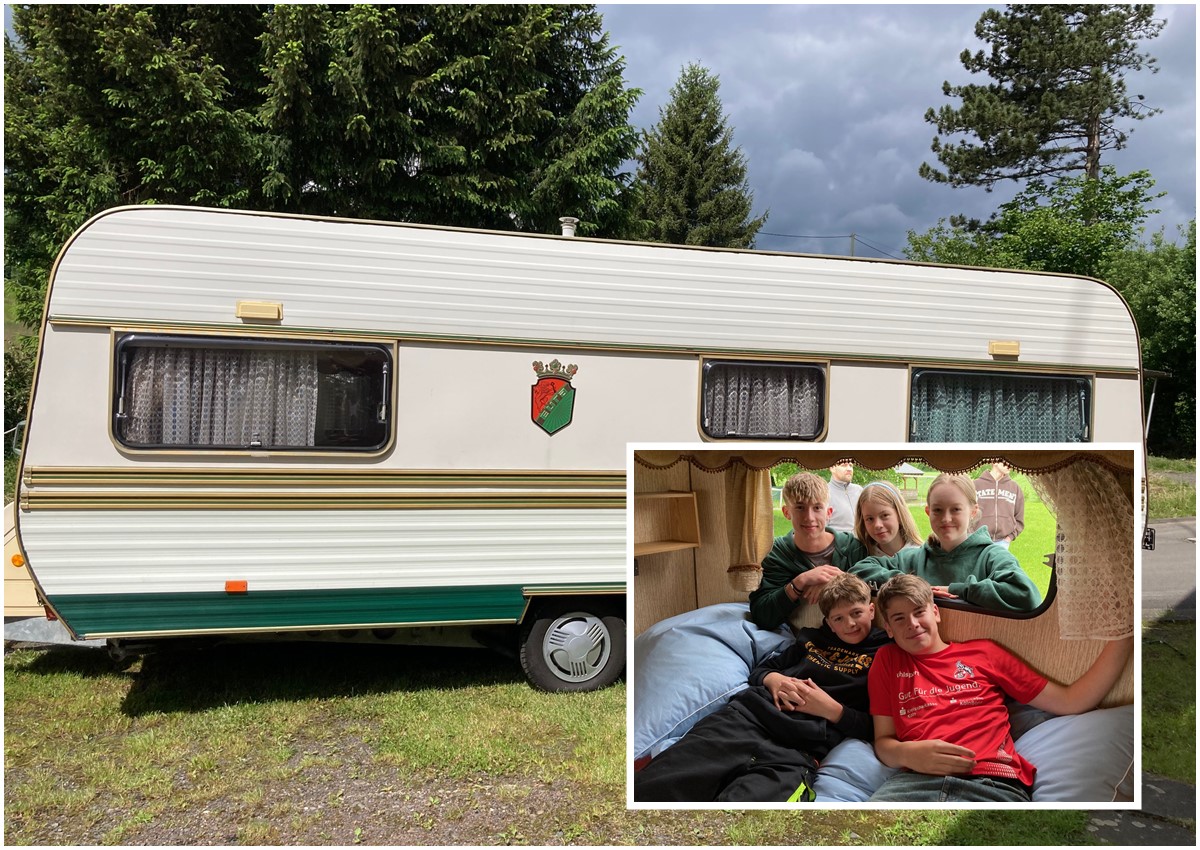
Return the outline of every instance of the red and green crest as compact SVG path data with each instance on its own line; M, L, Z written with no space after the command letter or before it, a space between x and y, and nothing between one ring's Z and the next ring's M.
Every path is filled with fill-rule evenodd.
M532 365L538 379L531 389L532 405L532 421L547 433L552 435L571 423L573 414L575 391L570 382L578 368L575 364L564 366L556 359L545 366L539 361L534 361Z

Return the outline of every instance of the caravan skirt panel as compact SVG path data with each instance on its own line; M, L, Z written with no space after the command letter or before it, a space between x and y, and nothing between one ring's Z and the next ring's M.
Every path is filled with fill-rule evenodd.
M91 510L34 510L21 515L20 533L29 564L44 593L54 603L61 597L110 598L184 594L224 594L228 582L244 582L249 597L264 593L323 590L381 592L387 589L621 583L625 580L626 512L612 509L400 510L146 510Z
M526 604L519 584L481 587L387 588L348 590L267 591L256 593L151 593L108 595L59 595L52 600L59 614L80 638L158 634L215 634L297 629L364 628L404 625L444 625L462 623L510 623L519 621Z

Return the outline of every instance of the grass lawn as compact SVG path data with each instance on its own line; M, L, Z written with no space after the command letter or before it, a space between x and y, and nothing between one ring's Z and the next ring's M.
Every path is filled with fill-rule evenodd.
M119 671L99 651L18 649L5 656L5 841L9 844L421 844L796 845L825 845L1090 844L1085 811L866 811L630 811L625 808L625 686L588 694L543 694L525 685L515 663L483 651L331 645L262 644L153 656Z
M1143 709L1143 770L1148 771L1194 785L1196 765L1196 630L1194 621L1161 621L1144 625L1142 635L1143 647L1143 675L1142 679Z
M1150 520L1169 518L1195 516L1196 499L1195 478L1195 460L1181 460L1150 457L1147 462L1147 475L1149 491L1149 516Z

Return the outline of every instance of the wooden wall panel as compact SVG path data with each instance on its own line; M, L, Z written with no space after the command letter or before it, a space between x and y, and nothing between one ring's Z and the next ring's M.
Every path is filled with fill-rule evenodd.
M634 633L639 634L651 625L663 619L694 609L696 605L696 553L703 551L706 531L702 521L701 526L701 548L644 556L637 560L637 574L633 579ZM655 470L639 467L634 468L634 492L688 491L692 489L690 465L685 463L663 470ZM636 516L634 536L638 536Z

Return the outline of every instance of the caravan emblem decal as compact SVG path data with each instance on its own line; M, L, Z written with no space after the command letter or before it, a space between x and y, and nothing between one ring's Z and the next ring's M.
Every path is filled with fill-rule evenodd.
M552 435L572 422L575 391L570 382L579 368L574 364L564 366L556 359L545 366L539 361L534 361L532 366L539 379L531 388L532 404L532 421L547 433Z

